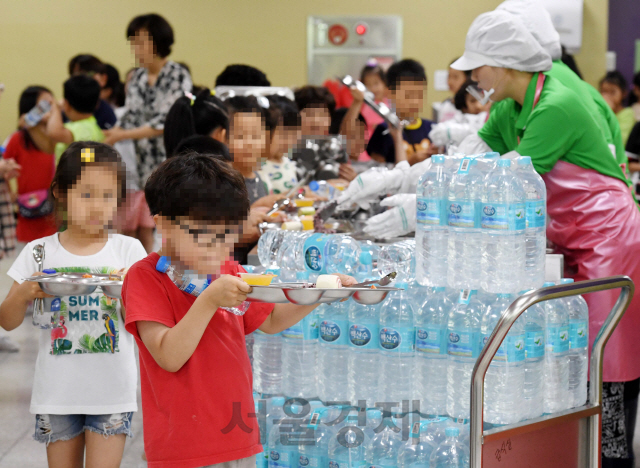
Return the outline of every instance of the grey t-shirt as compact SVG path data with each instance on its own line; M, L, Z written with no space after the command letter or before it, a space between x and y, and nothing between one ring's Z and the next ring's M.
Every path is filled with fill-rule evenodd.
M267 187L260 177L256 172L256 176L252 178L245 178L245 182L249 197L250 203L251 205L258 199L267 195L268 195Z

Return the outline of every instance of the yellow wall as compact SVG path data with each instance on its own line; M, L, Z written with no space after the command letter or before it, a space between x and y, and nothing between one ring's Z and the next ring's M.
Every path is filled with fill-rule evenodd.
M134 64L125 37L126 24L134 15L150 12L160 13L168 19L174 28L176 40L171 58L177 61L185 61L191 66L194 82L211 87L215 77L228 63L249 63L265 71L274 85L293 86L304 84L306 77L306 18L310 15L365 15L394 14L403 16L404 37L403 46L404 56L414 58L424 63L432 82L434 69L446 68L451 60L463 52L466 30L477 15L498 5L501 0L321 0L108 0L0 0L0 82L5 84L6 90L0 101L0 139L4 138L15 126L19 93L29 84L43 84L60 96L68 59L78 53L92 53L119 68L122 74ZM593 85L604 72L608 15L608 0L585 0L584 34L583 49L576 59L586 78ZM435 92L430 82L428 102L446 97L447 93Z

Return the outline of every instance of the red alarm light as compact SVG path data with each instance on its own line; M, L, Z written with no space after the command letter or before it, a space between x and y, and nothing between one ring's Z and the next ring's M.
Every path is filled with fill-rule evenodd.
M365 35L368 29L367 25L363 23L360 23L356 26L355 31L359 36Z

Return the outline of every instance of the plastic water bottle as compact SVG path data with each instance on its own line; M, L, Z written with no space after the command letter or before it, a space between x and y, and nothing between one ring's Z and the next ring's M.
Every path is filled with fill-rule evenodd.
M327 459L329 444L333 432L333 427L326 424L335 420L339 414L339 410L335 408L320 407L312 410L303 427L307 427L313 429L313 439L312 443L304 442L299 444L298 449L298 459L296 467L311 468L322 468L327 466Z
M367 250L362 250L359 259L359 264L356 270L355 277L358 281L358 282L362 282L374 279L378 276L374 274L372 253Z
M282 338L281 333L275 334L267 334L258 329L253 332L253 380L254 390L264 395L277 395L282 393ZM278 269L270 269L266 271L277 275ZM276 277L272 279L272 283L278 283L280 278Z
M398 468L428 468L431 454L435 451L437 447L424 437L427 428L430 423L429 420L421 423L414 423L411 430L409 439L403 443L398 452Z
M376 434L369 440L365 449L365 459L368 466L384 468L393 468L397 467L398 453L403 443L401 434L393 431L390 426L385 425L381 431Z
M451 418L464 419L470 419L470 398L471 376L476 360L480 353L481 341L481 321L484 311L484 306L477 298L477 292L468 290L462 290L459 295L458 302L451 310L448 320L448 350L449 362L447 372L447 413Z
M414 310L404 291L396 291L390 293L381 307L379 325L380 363L378 379L381 399L386 402L392 402L400 405L403 400L412 400L413 396L415 344ZM407 283L399 282L395 286L404 290L408 287Z
M587 400L587 382L589 359L589 316L588 305L582 296L570 296L563 299L569 314L569 335L570 339L569 364L569 391L571 400L568 407L576 407L584 405ZM561 284L569 284L573 282L573 279L566 278L561 280Z
M416 340L415 344L416 352L416 359L415 363L416 373L415 399L420 401L420 409L422 414L437 415L446 415L447 383L448 354L447 347L448 340L447 331L449 314L453 305L449 300L444 287L436 287L433 293L427 299L415 315Z
M469 468L469 451L464 445L459 442L458 438L461 430L457 427L448 427L445 431L446 438L444 442L438 446L436 450L432 454L430 458L430 468Z
M496 293L515 293L523 289L525 258L525 230L526 226L524 190L519 179L510 169L511 161L507 159L500 159L496 168L487 175L482 200L482 207L481 224L483 233L482 258L482 288L489 292Z
M309 183L309 187L314 194L318 196L324 197L331 200L335 197L336 191L334 187L325 180L317 181L314 180Z
M269 434L269 455L268 468L295 468L297 459L297 444L288 440L291 435L291 423L285 422L288 420L295 420L294 417L284 415L281 422L272 424ZM301 406L294 403L291 407L291 412L295 414L299 414L301 410ZM291 439L295 439L295 434Z
M337 302L322 305L317 309L319 325L319 333L317 365L318 381L318 396L322 402L348 402L348 359L344 359L347 355L349 339L348 310L351 301L347 302Z
M360 468L365 466L364 462L365 458L365 448L368 441L373 435L373 428L375 423L381 421L380 410L367 410L364 414L366 419L364 427L357 415L345 408L340 408L340 411L347 413L346 418L341 422L333 426L333 431L330 438L327 459L326 467L335 468Z
M312 274L327 274L339 273L353 275L358 267L361 250L358 242L349 236L338 234L324 234L314 233L300 238L304 240L301 248L297 248L297 251L302 253L301 257L304 268Z
M481 171L484 177L495 168L500 157L499 153L495 152L491 152L487 153L483 153L478 155L474 158L477 161L479 170Z
M543 396L545 347L545 314L544 307L540 304L535 304L528 309L517 321L524 321L525 337L526 337L525 348L525 367L524 396L526 412L526 418L529 419L540 417L544 413Z
M463 158L458 169L453 176L449 186L448 205L448 222L449 230L448 267L447 279L449 287L457 289L478 289L480 285L480 270L478 266L481 260L481 242L480 217L479 213L483 180L483 176L471 158Z
M416 244L414 239L410 239L383 246L378 253L378 261L377 265L380 276L384 276L394 271L397 273L396 282L400 281L410 283L414 281L416 268L415 252Z
M279 396L277 397L273 397L266 399L266 411L267 415L266 420L266 431L264 448L267 453L267 459L270 446L270 442L269 437L274 426L280 424L281 420L286 417L284 411L285 398Z
M316 369L318 340L318 326L317 315L312 312L295 325L282 332L282 390L286 397L311 399L317 396L317 373ZM302 281L308 279L308 272L298 272L298 279Z
M552 413L564 410L570 407L569 382L569 353L570 347L569 314L562 299L544 301L546 316L546 342L544 376L544 413ZM547 282L544 287L553 286L553 283Z
M526 287L536 289L541 287L544 283L546 246L546 187L544 181L532 166L530 157L526 156L518 158L516 174L520 179L525 192L526 214L525 247L526 253L525 265Z
M445 169L444 156L435 154L432 158L432 167L418 180L417 195L416 253L416 279L422 286L446 286L447 272L448 242L448 218L447 211L450 176Z
M347 360L348 364L348 399L352 404L369 408L374 406L380 399L378 392L378 379L380 359L379 338L379 319L380 305L362 305L353 301L349 311L349 321L348 325L349 337Z
M257 249L259 260L262 266L266 268L278 268L277 256L283 241L287 236L292 234L292 232L277 230L269 230L260 236Z
M258 421L260 434L260 442L263 447L263 452L256 455L256 468L267 468L268 464L267 438L266 425L267 419L265 418L258 417ZM256 415L265 414L266 416L266 408L263 407L266 405L266 400L260 399L256 393L254 393L254 406Z
M495 355L486 373L484 391L485 395L484 420L489 423L502 425L515 423L525 418L524 403L523 397L525 376L525 333L523 321L516 320ZM502 315L511 304L513 300L509 294L498 294L496 300L489 304L482 319L481 328L484 346L486 344Z

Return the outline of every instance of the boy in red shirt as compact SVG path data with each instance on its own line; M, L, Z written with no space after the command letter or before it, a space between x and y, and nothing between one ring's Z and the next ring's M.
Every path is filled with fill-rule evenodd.
M262 452L257 421L253 416L252 375L244 337L258 328L268 334L278 333L298 322L316 307L290 304L252 304L243 316L237 316L219 307L238 307L252 289L235 274L245 271L229 258L249 211L249 201L243 177L225 163L206 155L193 153L164 161L151 175L145 186L145 195L163 241L161 250L134 264L127 273L122 290L123 304L126 309L126 329L135 336L139 347L145 448L149 468L193 468L221 464L235 460L234 468L255 467L255 454ZM221 274L197 298L178 289L166 274L158 272L155 267L160 255L168 256L179 269L205 274ZM355 283L354 278L343 276L342 281L347 285Z

